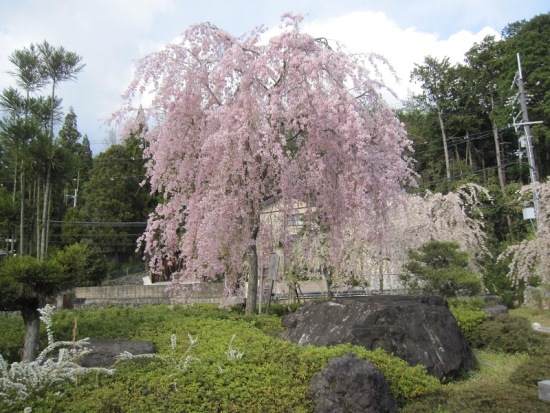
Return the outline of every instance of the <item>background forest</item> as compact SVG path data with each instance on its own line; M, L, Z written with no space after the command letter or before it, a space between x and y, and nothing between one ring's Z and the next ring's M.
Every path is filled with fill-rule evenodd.
M403 123L413 144L410 154L413 158L418 186L406 189L412 194L439 193L446 195L457 190L461 185L473 183L486 187L489 194L476 211L482 215L489 254L485 257L481 271L486 289L507 297L510 304L516 297L516 287L542 281L536 277L524 277L519 284L507 277L510 259L496 260L508 247L533 239L535 232L534 222L522 219L522 211L527 205L518 192L535 177L544 182L550 173L550 45L550 14L542 14L528 21L513 22L504 28L501 40L490 37L469 49L462 64L451 65L448 59L438 59L428 56L416 66L410 77L422 87L422 93L410 97L395 113ZM75 243L85 244L94 254L110 263L111 270L129 262L141 262L141 254L136 251L136 241L145 229L147 217L160 199L150 194L145 172L144 143L139 133L129 135L93 158L88 137L78 130L77 115L71 108L63 110L61 97L55 95L59 82L77 79L84 65L77 54L44 43L13 52L11 58L14 86L5 88L0 97L0 105L3 115L0 126L0 246L6 254L29 255L42 258ZM531 129L535 170L528 165L524 122L528 115L521 107L518 72L518 52L521 57L522 77ZM95 284L107 276L106 266L100 274L80 283Z

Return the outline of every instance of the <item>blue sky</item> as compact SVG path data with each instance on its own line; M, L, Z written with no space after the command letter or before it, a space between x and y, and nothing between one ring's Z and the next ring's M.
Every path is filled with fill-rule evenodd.
M301 13L305 18L303 28L312 34L343 43L351 52L376 52L385 56L394 67L401 80L400 84L387 81L403 100L416 86L409 84L409 75L415 63L421 63L425 55L446 56L457 62L473 44L489 34L498 35L506 24L550 11L549 0L524 0L520 2L508 0L343 0L335 1L313 0L102 0L0 0L0 89L15 84L6 72L11 69L7 57L13 51L44 40L55 46L62 46L83 56L86 67L76 82L64 83L59 90L65 111L71 105L77 114L79 130L89 136L95 154L105 149L109 131L104 122L120 103L120 96L130 81L135 63L138 59L158 49L174 39L193 23L208 21L237 36L261 24L269 28L277 27L283 12Z

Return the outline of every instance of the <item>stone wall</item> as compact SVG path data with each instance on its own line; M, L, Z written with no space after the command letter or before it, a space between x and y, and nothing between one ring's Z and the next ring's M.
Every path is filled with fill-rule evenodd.
M116 305L131 306L135 306L168 303L174 302L178 298L174 291L166 284L154 284L152 285L134 285L112 286L90 287L79 287L74 290L74 306L78 308L80 307L99 306L112 306ZM221 283L203 283L199 284L185 286L186 294L186 299L182 301L190 304L199 303L219 303L224 295L224 285Z

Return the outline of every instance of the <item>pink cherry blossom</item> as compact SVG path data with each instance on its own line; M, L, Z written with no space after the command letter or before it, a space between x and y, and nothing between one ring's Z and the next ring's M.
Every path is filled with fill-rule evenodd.
M305 226L320 228L327 253L323 257L326 267L337 273L345 270L342 245L352 227L355 242L381 243L390 204L396 203L404 185L413 182L410 160L403 152L411 147L403 127L381 97L382 84L373 65L381 59L347 54L339 47L330 47L325 39L316 39L300 31L301 16L284 15L282 33L265 42L261 41L262 28L256 29L238 38L208 23L193 25L183 35L181 40L143 58L137 65L135 77L124 96L124 106L114 117L133 126L146 119L145 141L148 173L153 191L163 194L164 200L150 216L147 229L142 239L152 270L161 272L167 263L176 269L173 280L224 280L231 291L249 281L249 307L254 308L259 252L268 252L275 248L265 229L260 228L260 215L265 201L275 197L290 211L297 201L306 203ZM138 111L141 117L136 121L136 103L146 98L152 103Z

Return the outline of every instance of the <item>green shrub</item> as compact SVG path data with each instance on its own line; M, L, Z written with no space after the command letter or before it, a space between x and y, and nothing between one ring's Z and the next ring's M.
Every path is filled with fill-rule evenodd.
M450 305L450 309L465 337L471 342L471 335L476 328L488 319L488 316L481 310L476 308L468 303L462 302L458 302L453 305Z
M278 317L282 317L286 315L290 314L296 311L297 309L301 307L301 305L297 303L292 303L290 304L277 304L271 305L270 310L270 314L271 314Z
M468 268L470 259L468 253L460 250L460 244L453 242L442 242L433 240L424 244L416 251L409 251L409 261L404 265L400 279L407 288L413 291L420 291L427 294L434 294L446 297L454 297L458 295L474 296L481 291L482 283L479 277Z
M24 338L24 326L22 317L20 315L10 314L8 315L0 315L0 353L4 359L9 363L21 360L23 342Z
M114 336L113 329L122 337L154 341L161 359L125 361L116 365L114 377L104 377L91 374L80 378L77 386L67 383L53 389L43 397L31 400L25 405L32 407L34 412L155 412L177 411L200 412L312 412L313 408L306 395L310 379L327 365L330 358L352 353L372 361L386 376L393 395L403 402L440 390L442 386L436 379L428 375L422 366L411 367L405 362L380 350L368 351L361 347L346 345L330 347L304 347L273 337L275 330L280 331L280 318L264 316L249 317L210 307L156 306L128 309L120 307L79 311L63 311L55 315L54 319L57 330L72 334L73 317L78 316L78 337L96 336L96 332L108 337ZM173 353L170 336L173 332L177 337L177 351ZM187 364L175 363L170 360L186 360L187 356L192 357ZM189 347L188 334L197 342ZM17 404L15 411L22 411L25 406ZM235 357L241 352L242 358Z
M277 303L278 304L271 304L269 314L278 317L282 317L286 315L294 312L303 305L296 303L285 304L281 304ZM241 304L238 304L231 306L230 311L239 314L244 314L244 306ZM265 314L266 306L263 306L262 310Z
M533 356L519 366L517 368L511 376L509 380L513 383L526 386L537 386L538 381L548 380L550 377L550 351L549 353Z
M508 353L518 353L537 354L546 346L546 340L541 334L534 331L526 318L508 314L502 314L493 320L487 320L473 329L470 334L470 343L476 348Z
M409 403L401 409L400 413L446 412L453 413L492 413L496 412L503 413L543 413L548 412L548 402L538 399L536 388L529 388L512 384L502 384L486 383L482 386L477 384L461 386L449 385L444 392L430 395Z

